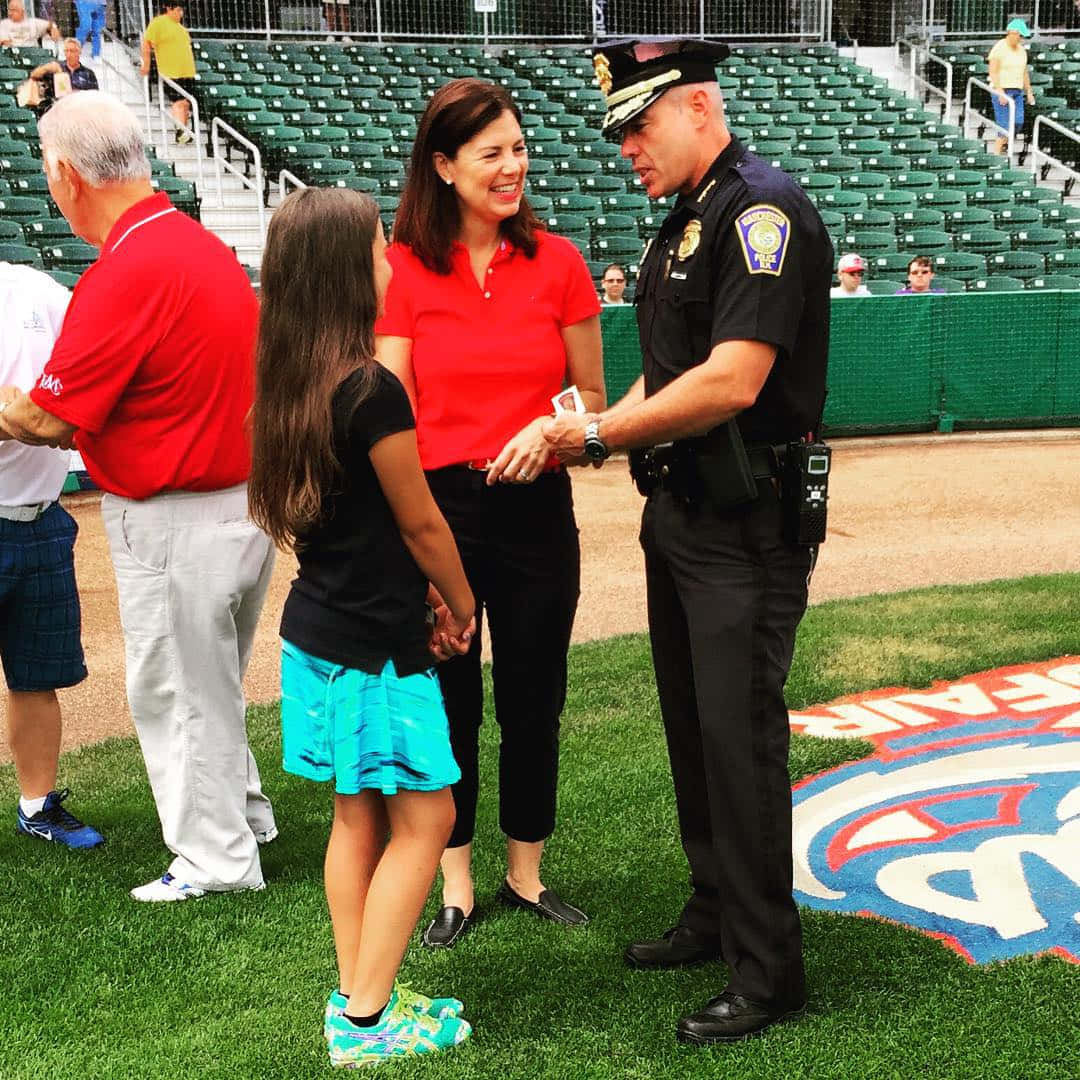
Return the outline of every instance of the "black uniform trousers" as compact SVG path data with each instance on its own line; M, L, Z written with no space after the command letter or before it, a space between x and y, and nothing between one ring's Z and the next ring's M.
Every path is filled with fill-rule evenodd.
M564 470L544 472L529 485L508 484L484 485L485 473L456 466L427 472L430 488L454 535L477 606L477 632L468 653L437 665L449 721L452 750L463 776L453 789L457 818L448 848L472 842L479 786L478 747L483 708L480 623L485 614L490 628L495 716L500 729L499 782L500 827L508 837L528 843L546 839L555 828L560 716L565 702L569 642L579 594L580 552L569 477Z
M691 869L692 892L679 922L718 944L730 971L729 990L766 1005L800 1005L805 996L800 919L792 894L791 793L788 771L789 723L783 692L792 657L796 629L806 606L811 551L785 544L781 538L780 503L772 482L760 481L757 501L725 512L689 506L664 490L648 498L640 532L646 563L649 626L658 691L672 769L682 841Z

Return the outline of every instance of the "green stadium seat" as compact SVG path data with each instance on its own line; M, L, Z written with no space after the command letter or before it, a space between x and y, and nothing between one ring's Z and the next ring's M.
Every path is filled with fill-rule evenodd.
M987 178L984 173L974 170L963 170L957 169L946 172L938 178L941 187L962 190L974 190L985 186Z
M553 173L530 180L530 186L552 197L561 194L580 193L578 177L564 173Z
M841 177L827 172L810 172L795 177L796 182L807 192L817 194L841 189Z
M946 229L946 216L942 211L927 207L916 207L902 210L896 216L896 227L897 231L909 232L917 228Z
M968 283L968 291L973 292L985 291L990 292L1010 292L1021 291L1026 287L1023 280L1005 275L994 275L989 277L974 279Z
M1014 190L1004 187L985 187L968 192L968 205L983 207L992 210L995 214L1001 209L1015 204Z
M0 198L0 218L9 218L21 221L28 221L59 215L53 214L51 204L45 200L28 196L11 196Z
M948 189L933 189L918 192L920 205L929 205L946 212L967 206L967 194L963 191Z
M54 268L47 271L48 275L59 284L69 289L74 289L82 273Z
M1029 205L1023 206L1010 205L1001 208L993 215L996 226L1010 232L1018 231L1022 228L1041 225L1044 217L1038 207Z
M21 174L7 177L6 181L11 195L19 195L39 197L44 199L49 197L48 180L42 171L31 173Z
M868 196L866 192L851 190L837 190L833 191L827 191L818 195L817 202L819 209L832 209L847 214L866 209L868 205Z
M1012 234L1013 247L1019 251L1030 251L1045 254L1065 246L1066 235L1064 230L1040 226L1030 226Z
M969 281L986 276L988 269L987 257L969 252L950 251L932 255L933 264L936 272L940 270L944 275L963 281Z
M961 293L966 291L966 281L945 275L935 273L933 280L933 287L947 293Z
M95 262L98 257L98 250L82 240L72 239L67 241L52 244L41 249L42 256L47 268L52 269L65 270L78 273Z
M889 278L871 278L864 283L869 291L873 295L894 295L905 286L903 281Z
M842 184L845 190L852 190L867 193L888 189L891 185L889 174L874 172L855 172L842 177Z
M1037 209L1041 212L1043 224L1052 227L1068 229L1072 223L1080 223L1080 205L1064 204L1040 204L1036 207L1030 207L1030 209Z
M70 227L65 219L61 217L51 217L27 221L22 223L22 228L25 238L25 242L38 247L47 246L59 241L66 241L74 239Z
M954 234L958 249L985 255L1012 250L1012 240L1009 233L991 228L974 228L960 230Z
M1033 186L1026 188L1010 189L1014 200L1018 204L1037 204L1050 203L1061 204L1061 193L1039 186Z
M843 235L841 245L846 250L855 251L867 257L897 250L897 239L895 233L892 229L878 229L868 228L849 230Z
M844 214L836 210L818 207L818 212L823 224L830 233L835 232L841 232L846 229L846 219Z
M600 196L584 194L580 193L562 193L552 196L553 201L559 213L577 213L592 217L598 216L602 211L602 204Z
M894 187L893 189L871 192L868 204L876 208L889 211L897 215L904 210L916 208L918 204L917 195L910 191L899 190Z
M894 251L886 253L877 254L867 260L870 264L874 277L899 275L902 279L906 279L908 265L913 257L911 253Z
M603 235L630 235L637 236L639 231L638 222L633 216L615 213L601 215L593 219L591 223L593 233Z
M846 225L848 229L887 229L895 233L896 225L895 215L887 211L869 208L850 211L846 216Z
M0 262L6 262L16 265L23 265L43 269L42 255L39 249L23 243L7 242L0 244Z
M624 194L627 190L627 180L621 176L602 174L591 174L571 178L576 180L582 193L600 196L611 194Z
M902 249L914 255L919 254L930 255L953 252L955 247L952 235L944 230L929 228L920 227L909 230L902 231L899 238Z
M945 225L950 232L957 233L978 228L995 228L995 217L990 210L979 207L965 207L960 209L950 211L945 214Z
M895 175L892 179L892 188L899 190L917 192L932 190L938 188L938 179L935 173L921 170L913 170Z
M1080 277L1061 274L1047 274L1047 275L1030 279L1027 283L1027 288L1040 289L1080 290Z
M1027 280L1046 274L1047 261L1044 256L1034 252L1010 251L991 255L986 261L986 269L989 274L1002 274Z
M863 164L866 169L874 172L883 173L893 177L899 174L909 172L912 168L910 159L901 155L883 154L865 158Z
M632 259L636 261L641 255L643 248L643 241L637 237L616 234L604 236L593 240L591 247L594 257L598 259L607 259L611 261L626 260Z
M1063 272L1071 274L1075 273L1080 277L1080 249L1071 249L1067 250L1059 250L1048 254L1045 258L1046 268L1048 272L1058 273Z
M550 197L534 194L529 194L527 200L530 206L538 217L542 219L549 215L553 212L553 205Z
M18 221L6 219L0 219L0 243L10 243L23 244L26 239L23 225Z

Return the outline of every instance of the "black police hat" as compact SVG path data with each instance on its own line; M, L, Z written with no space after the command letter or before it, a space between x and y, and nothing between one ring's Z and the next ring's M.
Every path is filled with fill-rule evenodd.
M604 135L611 135L654 102L666 91L678 85L716 81L715 65L729 56L728 45L718 41L691 39L620 39L598 45L594 51L593 59L597 82L605 95L607 110L603 125Z

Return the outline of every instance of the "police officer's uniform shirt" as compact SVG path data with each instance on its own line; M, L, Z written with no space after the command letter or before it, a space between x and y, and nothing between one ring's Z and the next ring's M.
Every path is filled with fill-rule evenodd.
M646 395L654 394L687 370L706 360L714 346L728 340L756 340L777 346L776 361L754 405L739 414L738 423L746 442L780 442L801 437L816 426L823 406L828 345L829 295L834 257L831 241L817 212L800 187L783 172L765 163L733 137L692 194L681 197L642 258L635 300L642 348Z

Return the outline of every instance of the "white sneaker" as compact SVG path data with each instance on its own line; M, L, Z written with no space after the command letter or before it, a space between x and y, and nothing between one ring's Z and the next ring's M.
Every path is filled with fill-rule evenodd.
M207 890L202 889L195 886L177 881L172 874L166 872L161 878L131 890L130 894L135 901L146 902L173 902L200 898L206 895Z
M261 831L255 831L255 837L259 845L265 845L270 843L278 837L279 833L278 829L275 824L268 829Z

